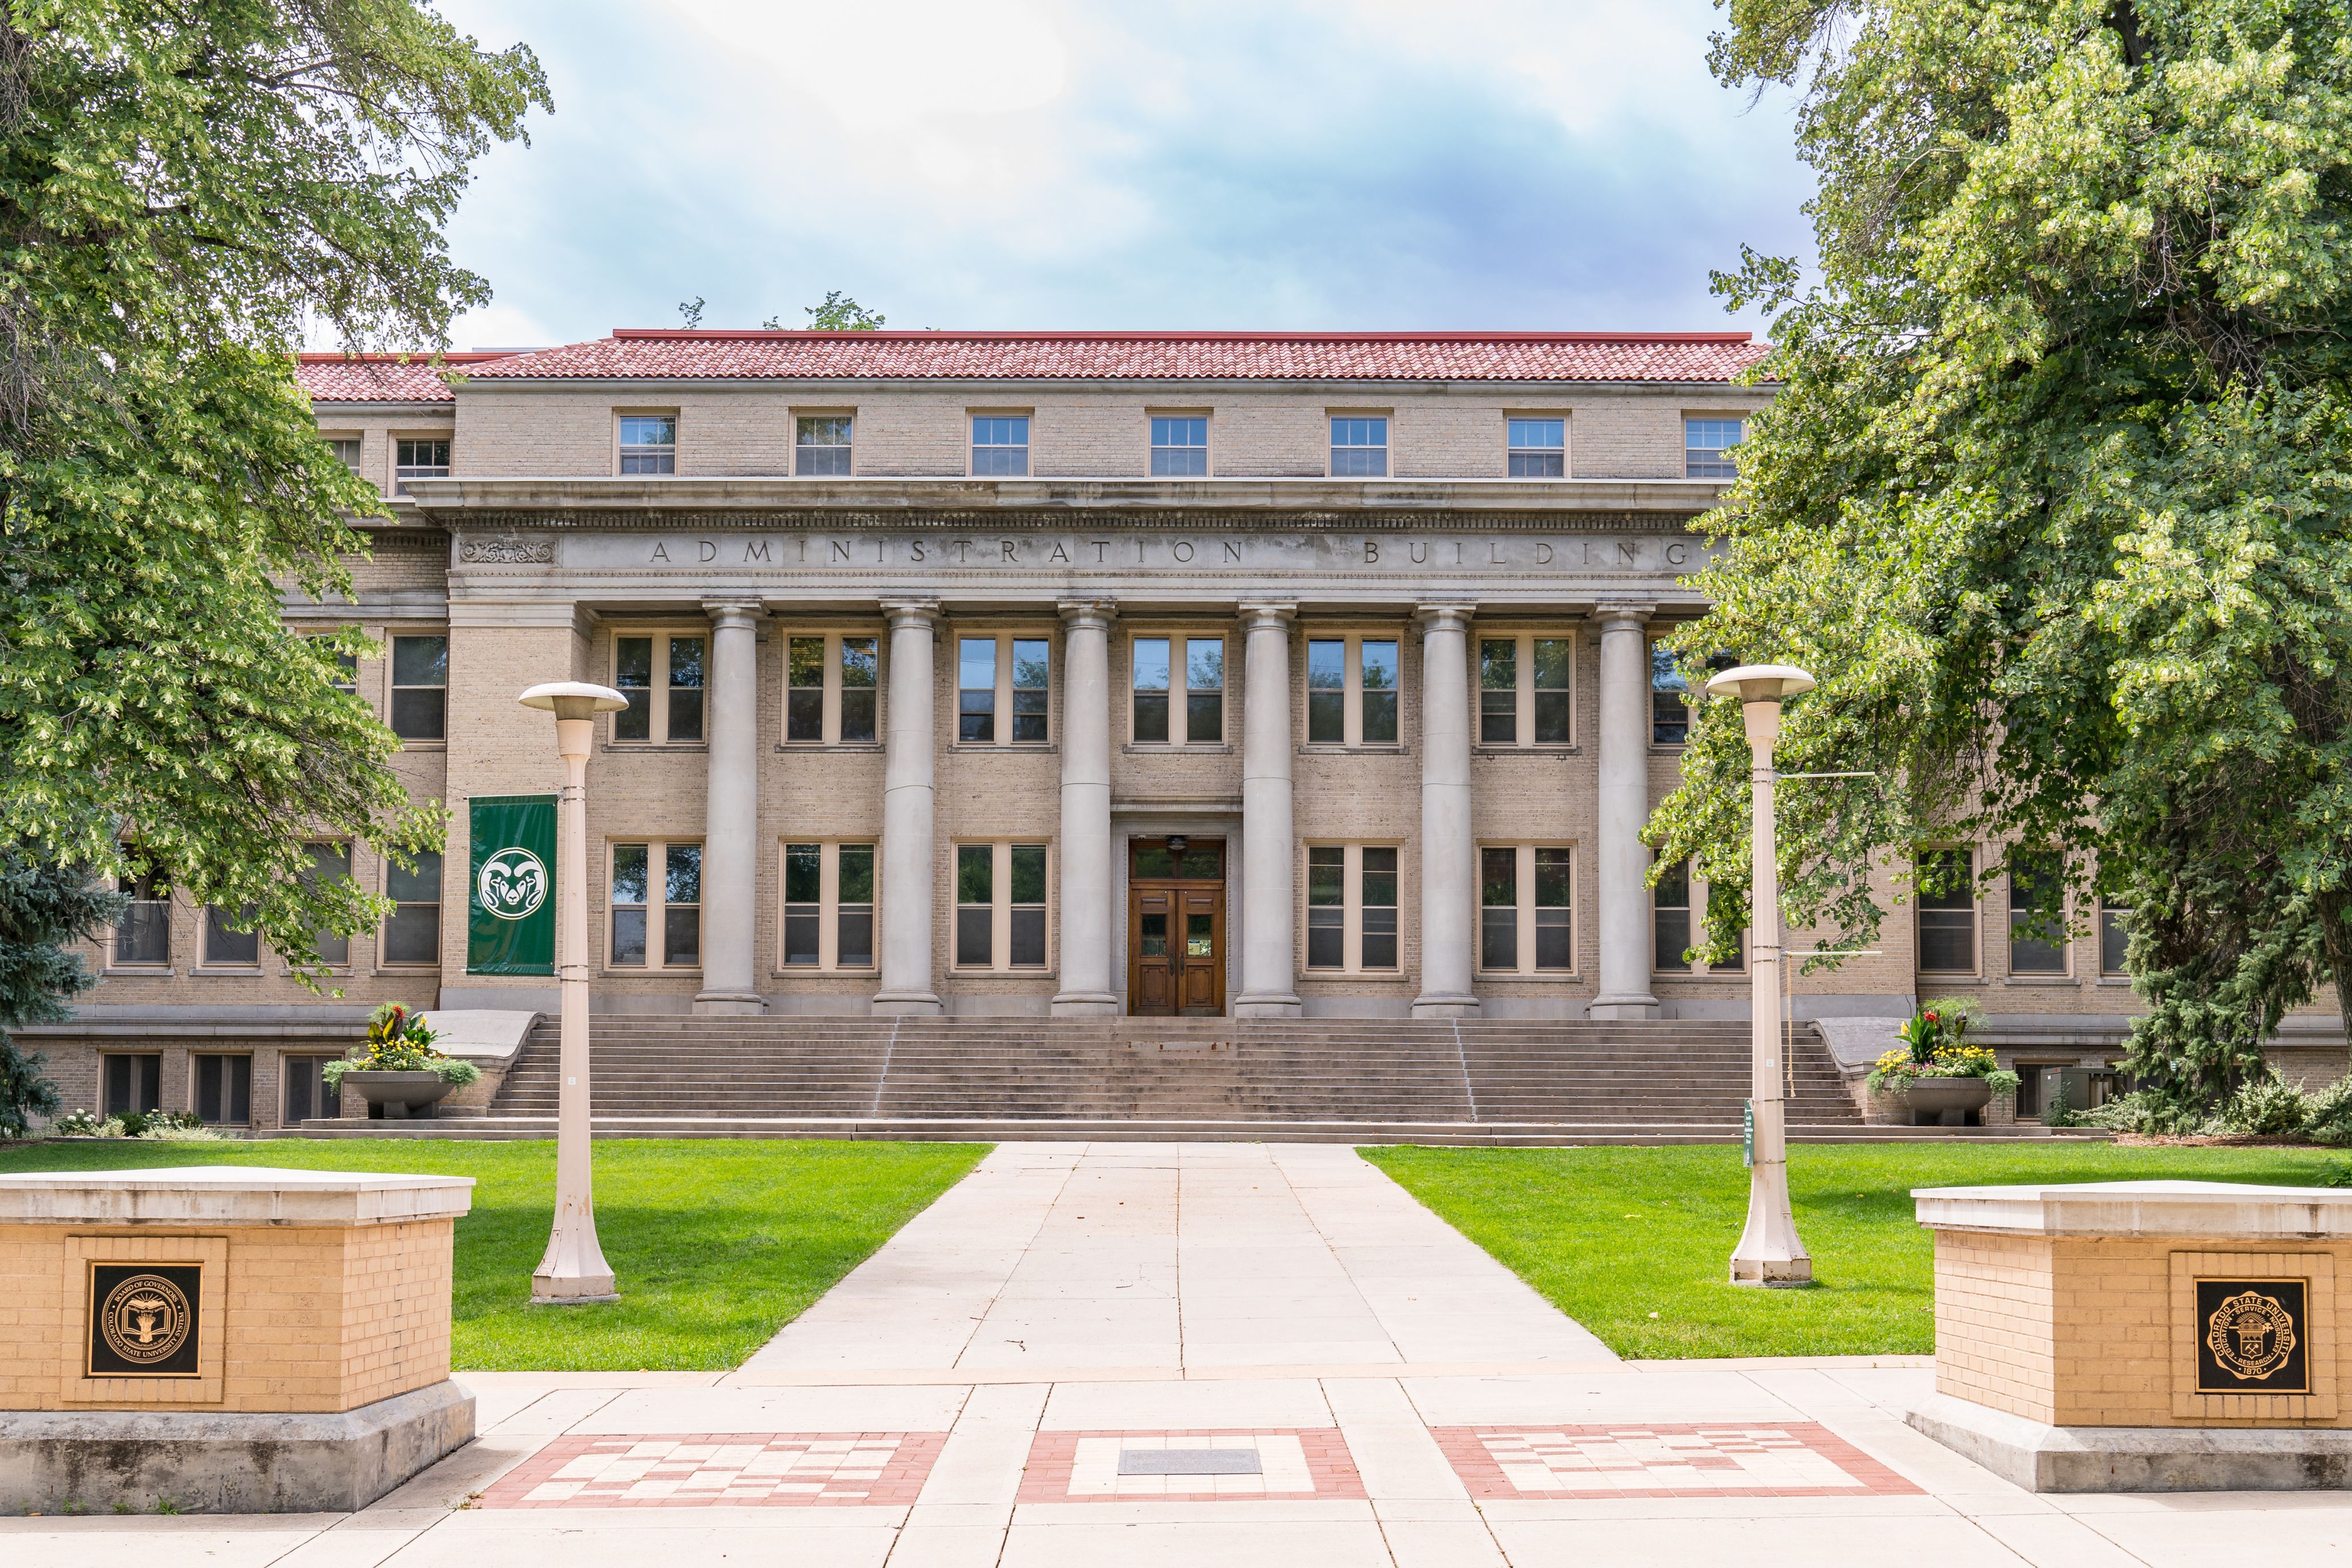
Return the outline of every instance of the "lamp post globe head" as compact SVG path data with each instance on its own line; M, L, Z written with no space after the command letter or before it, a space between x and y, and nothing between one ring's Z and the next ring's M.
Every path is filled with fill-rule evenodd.
M520 705L528 708L552 712L559 720L588 719L596 714L622 710L627 706L627 700L619 691L597 684L582 682L556 682L539 685L526 690L519 699Z
M1743 703L1779 702L1813 689L1816 683L1809 673L1791 664L1741 665L1714 675L1706 683L1705 692L1711 697L1735 697Z

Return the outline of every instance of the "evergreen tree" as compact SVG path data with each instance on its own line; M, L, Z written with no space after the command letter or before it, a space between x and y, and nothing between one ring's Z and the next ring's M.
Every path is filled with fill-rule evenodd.
M84 872L62 868L20 852L0 850L0 1140L25 1137L34 1119L55 1115L59 1104L56 1087L42 1075L45 1057L21 1051L7 1031L16 1026L61 1021L68 1016L64 1001L95 983L71 943L95 934L120 917L128 899L102 888Z

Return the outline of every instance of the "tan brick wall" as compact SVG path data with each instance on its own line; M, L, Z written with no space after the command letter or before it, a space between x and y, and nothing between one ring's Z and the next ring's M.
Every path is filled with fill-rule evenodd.
M137 1406L252 1412L341 1412L443 1381L449 1375L453 1223L447 1219L347 1228L144 1227L131 1232L68 1226L0 1226L0 1407L24 1409L88 1408L108 1401L71 1396L68 1384L79 1375L84 1346L76 1331L84 1309L61 1310L85 1278L68 1244L100 1257L195 1257L199 1243L226 1244L225 1287L219 1312L223 1375L218 1400L173 1399L186 1385L147 1385Z
M2040 1237L1939 1229L1936 1236L1937 1390L2042 1422L2063 1426L2352 1426L2352 1412L2333 1397L2343 1360L2336 1341L2330 1281L2313 1281L2311 1354L2314 1389L2326 1389L2332 1408L2310 1415L2311 1406L2281 1399L2278 1406L2307 1413L2265 1419L2213 1413L2181 1414L2178 1395L2192 1386L2193 1375L2176 1331L2173 1256L2183 1253L2330 1256L2338 1279L2352 1270L2352 1242L2256 1247L2231 1239Z

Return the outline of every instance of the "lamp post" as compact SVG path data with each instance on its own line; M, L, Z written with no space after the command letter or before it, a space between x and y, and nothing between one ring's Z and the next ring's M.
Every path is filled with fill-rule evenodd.
M1793 665L1739 666L1713 676L1705 688L1711 696L1735 696L1739 700L1752 756L1751 983L1751 1108L1753 1122L1749 1207L1746 1226L1728 1265L1731 1283L1769 1287L1804 1286L1812 1283L1811 1261L1795 1230L1788 1186L1780 998L1785 977L1777 879L1773 756L1783 700L1813 688L1813 677Z
M532 1280L532 1305L617 1301L613 1272L602 1253L594 1226L591 1155L585 774L593 746L594 715L625 709L627 701L615 690L589 683L560 682L534 685L520 696L522 706L552 713L566 777L559 798L557 889L559 897L557 961L560 988L560 1082L556 1205L550 1243Z

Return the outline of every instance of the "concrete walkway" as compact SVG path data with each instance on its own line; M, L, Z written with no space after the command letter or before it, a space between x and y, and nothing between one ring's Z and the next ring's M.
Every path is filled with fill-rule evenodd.
M2352 1561L2352 1498L2342 1494L2038 1498L2008 1486L1902 1425L1932 1380L1919 1362L1622 1363L1347 1150L1276 1145L1007 1145L734 1374L476 1374L482 1438L370 1509L350 1517L0 1519L0 1562L35 1568L148 1568L159 1555L225 1568L402 1568L561 1560L569 1568L772 1562L897 1568L1316 1568L1761 1563L2196 1568L2253 1552L2267 1568Z

